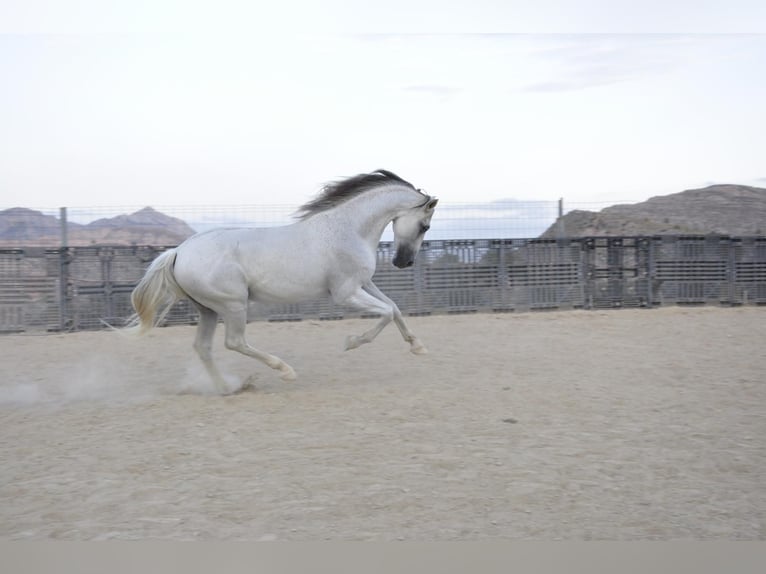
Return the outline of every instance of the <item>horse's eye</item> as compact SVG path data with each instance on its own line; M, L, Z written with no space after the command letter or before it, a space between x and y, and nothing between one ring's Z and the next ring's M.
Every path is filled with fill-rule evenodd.
M425 233L426 232L430 229L430 225L424 225L426 224L422 225L421 226L421 233Z

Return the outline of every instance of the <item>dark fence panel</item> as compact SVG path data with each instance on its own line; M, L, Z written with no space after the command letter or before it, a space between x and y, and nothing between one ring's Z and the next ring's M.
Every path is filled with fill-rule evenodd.
M741 239L735 244L735 248L729 257L732 276L732 300L747 304L766 304L766 237L750 237Z
M61 270L62 258L59 250L40 248L28 249L0 249L0 332L21 332L29 330L58 330L62 329L61 314L65 301L62 290L65 283L61 281Z
M438 240L425 242L414 267L400 271L392 266L393 244L380 243L375 281L408 315L518 311L554 309L641 307L712 304L721 305L766 304L766 237L673 236L669 237L607 237L545 240L519 239ZM103 321L120 326L132 312L129 295L151 261L167 247L133 246L95 246L60 249L0 249L0 332L57 331L103 328ZM271 320L334 319L359 315L325 299L292 305L251 308L251 318ZM187 324L197 322L196 311L186 300L176 304L166 318L166 324Z

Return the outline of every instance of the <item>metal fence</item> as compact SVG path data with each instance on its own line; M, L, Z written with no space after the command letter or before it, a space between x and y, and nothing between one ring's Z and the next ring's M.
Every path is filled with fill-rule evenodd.
M666 305L766 305L766 237L675 236L671 237L608 237L549 240L519 239L426 240L414 266L403 271L392 267L393 245L389 242L380 243L375 281L408 315L520 311L549 309L647 307ZM119 326L132 312L129 295L150 261L167 248L146 246L0 249L0 332L61 331L103 328L102 320ZM279 321L352 317L359 314L333 304L328 299L304 303L251 309L252 318ZM166 318L168 324L196 323L196 312L187 301L177 303Z

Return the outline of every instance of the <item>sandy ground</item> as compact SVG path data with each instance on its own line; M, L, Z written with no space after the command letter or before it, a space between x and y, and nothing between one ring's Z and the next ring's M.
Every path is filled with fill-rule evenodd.
M250 377L254 387L232 397L215 396L192 350L193 327L158 328L145 338L130 342L111 332L0 336L0 539L285 540L589 540L689 539L758 540L766 539L766 309L749 307L566 312L409 318L410 324L431 351L426 357L412 356L392 325L371 345L343 353L344 336L365 330L372 320L250 324L251 341L291 362L300 378L285 384L269 368L225 349L218 333L215 353L230 376Z

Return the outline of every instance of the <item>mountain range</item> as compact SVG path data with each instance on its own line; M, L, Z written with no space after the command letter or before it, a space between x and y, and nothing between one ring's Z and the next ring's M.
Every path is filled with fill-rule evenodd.
M87 224L79 224L71 221L67 222L67 243L73 246L102 245L176 245L196 232L183 220L163 214L148 206L131 214L96 220ZM18 246L40 246L53 247L61 245L62 237L61 223L59 218L31 209L17 207L0 211L0 245L13 247Z

